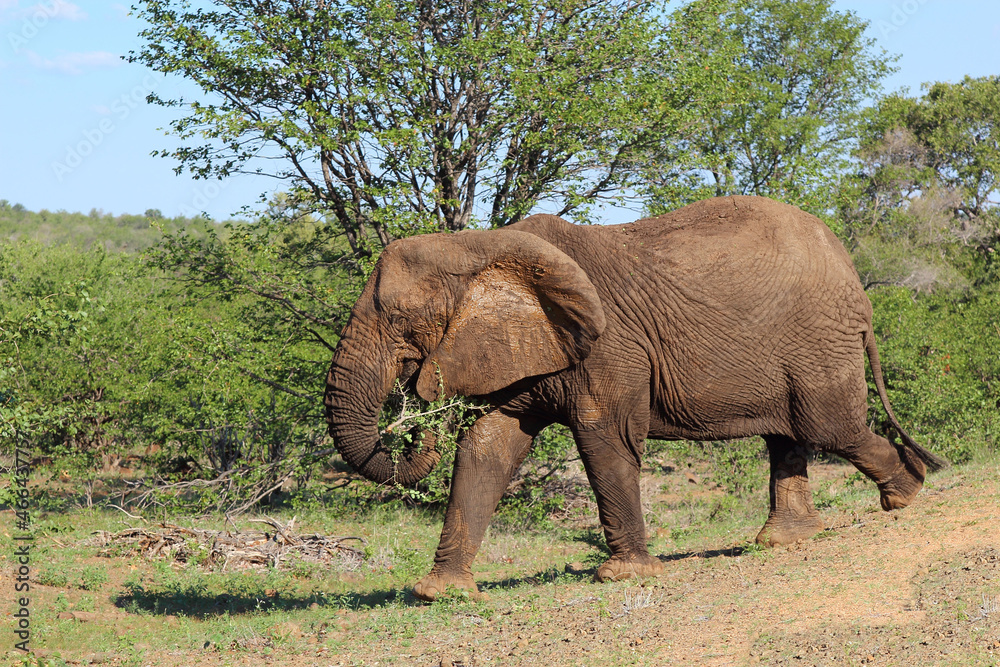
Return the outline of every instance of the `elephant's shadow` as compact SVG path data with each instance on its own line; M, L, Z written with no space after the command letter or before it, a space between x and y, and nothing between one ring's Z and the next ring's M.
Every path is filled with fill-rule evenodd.
M358 610L375 608L393 604L412 606L425 604L415 598L409 590L394 589L376 590L363 593L346 593L328 596L314 594L261 596L252 592L214 594L197 587L175 587L165 591L149 591L137 586L112 598L116 606L129 612L166 616L181 615L203 619L223 615L239 615L263 611L288 611L306 609L315 604L321 608ZM581 583L591 581L598 566L596 563L574 568L553 567L528 575L481 582L480 589L485 592L509 589L525 586L565 583ZM734 557L745 553L746 547L682 552L657 556L664 563L695 557L701 558ZM606 545L595 542L601 551L594 556L601 561L608 556ZM580 536L580 540L589 542L588 536Z
M202 619L225 615L239 615L265 611L289 611L305 609L317 605L321 608L359 610L385 606L389 604L415 605L419 602L405 591L397 589L376 590L363 593L346 593L328 596L314 594L261 596L250 593L230 593L214 594L201 590L185 590L173 589L166 591L133 590L121 593L112 600L116 606L132 613L142 613L166 616L180 615Z
M479 588L484 591L509 589L524 585L534 585L563 582L568 583L592 581L600 563L579 568L568 566L564 569L553 567L533 574L520 577L511 577L493 581L480 581ZM660 561L666 563L694 558L708 559L719 557L737 557L747 552L748 547L737 546L732 548L690 551L657 555ZM594 545L601 549L601 553L597 555L601 561L611 555L603 541ZM580 536L579 540L590 543L586 536Z

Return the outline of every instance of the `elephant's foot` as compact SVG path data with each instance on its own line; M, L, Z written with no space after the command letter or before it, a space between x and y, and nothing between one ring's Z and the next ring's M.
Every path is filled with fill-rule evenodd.
M780 514L772 513L755 539L756 543L767 547L791 544L810 538L823 530L825 526L818 513L813 510L805 514L796 516L785 513Z
M661 560L646 554L625 558L614 556L599 567L595 575L595 580L599 582L614 581L631 578L638 578L658 576L665 570Z
M824 529L824 525L813 503L807 472L809 449L786 437L768 436L767 440L771 465L770 484L770 511L767 521L755 539L756 543L765 546L785 545L808 539Z
M905 463L901 462L891 477L887 480L878 484L881 506L886 511L904 508L910 504L922 487L926 472L926 468L923 462L907 451L904 455Z
M413 587L413 596L426 601L433 601L444 594L450 589L457 591L467 591L471 593L472 598L477 600L484 599L485 595L480 593L471 574L453 575L438 573L432 571Z

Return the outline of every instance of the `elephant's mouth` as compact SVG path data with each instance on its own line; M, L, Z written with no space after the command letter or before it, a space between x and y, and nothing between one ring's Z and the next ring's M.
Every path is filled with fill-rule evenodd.
M410 359L403 362L401 371L398 377L399 383L405 388L407 392L415 393L416 389L416 385L417 375L420 368L420 362Z

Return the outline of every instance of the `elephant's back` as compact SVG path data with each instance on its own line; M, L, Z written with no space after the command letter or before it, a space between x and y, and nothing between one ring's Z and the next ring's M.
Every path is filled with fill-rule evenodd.
M821 220L795 207L762 197L732 196L701 201L660 216L605 228L620 239L624 247L651 254L650 270L667 272L673 284L696 298L701 293L717 301L717 305L743 311L763 308L772 312L776 298L786 302L787 307L802 307L802 300L826 302L826 308L816 304L820 310L834 309L842 319L845 310L864 309L862 289L852 262L842 244Z
M623 237L626 242L637 244L682 268L689 265L694 268L723 261L730 262L769 256L779 262L806 264L841 265L853 274L853 265L842 244L821 220L793 206L762 197L746 196L731 196L704 200L656 217L642 219L635 222L605 228Z

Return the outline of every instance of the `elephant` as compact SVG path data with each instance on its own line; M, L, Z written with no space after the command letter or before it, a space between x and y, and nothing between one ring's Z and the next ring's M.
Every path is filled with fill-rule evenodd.
M431 440L394 454L380 438L376 424L381 407L397 379L429 401L457 395L479 398L488 408L459 439L443 528L431 571L412 588L417 599L433 600L451 586L479 595L470 568L499 500L542 429L557 422L570 428L597 501L599 520L612 556L595 571L598 581L659 574L664 565L649 553L640 500L640 464L646 439L722 440L762 435L770 458L770 509L757 541L768 546L809 538L824 528L809 491L805 452L829 452L844 458L877 484L883 510L906 507L917 494L927 473L948 463L917 444L901 427L888 402L872 327L872 308L845 247L821 220L795 207L761 197L731 196L700 201L664 215L618 225L577 225L550 214L533 215L502 229L433 234L395 240L384 249L349 317L333 355L324 398L329 433L342 458L365 477L379 483L412 484L427 475L441 459ZM867 428L866 355L882 405L903 443L893 443Z

